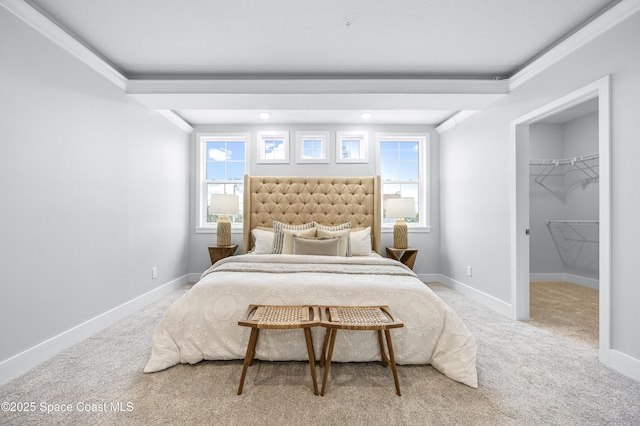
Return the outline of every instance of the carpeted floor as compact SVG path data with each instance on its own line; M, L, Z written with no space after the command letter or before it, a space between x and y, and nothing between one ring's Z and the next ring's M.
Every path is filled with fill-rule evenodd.
M188 287L183 288L104 330L0 388L0 402L34 403L32 412L0 411L0 425L96 425L157 425L303 425L536 425L547 424L570 425L640 425L640 384L605 367L598 362L596 349L578 340L562 336L524 322L510 320L440 284L429 285L457 312L478 340L479 389L474 389L452 381L429 366L398 366L403 396L396 397L391 372L375 363L357 364L333 364L328 388L325 397L313 396L307 363L298 362L257 362L249 369L242 396L236 395L241 366L241 361L203 362L196 365L179 365L158 373L144 374L142 370L149 356L151 334L161 315Z
M599 308L599 290L564 281L531 281L530 286L530 324L538 327L547 329L564 336L584 342L595 348L598 348Z

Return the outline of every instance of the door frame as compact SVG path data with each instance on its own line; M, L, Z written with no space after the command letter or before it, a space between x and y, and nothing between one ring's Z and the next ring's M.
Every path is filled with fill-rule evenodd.
M519 320L529 320L530 291L529 238L527 231L529 227L529 153L528 125L593 98L598 98L599 148L599 336L599 357L601 362L608 365L608 356L611 345L610 336L611 246L611 187L610 164L611 138L610 127L610 75L591 83L510 122L510 211L511 269L510 273L511 285L511 302L512 316Z

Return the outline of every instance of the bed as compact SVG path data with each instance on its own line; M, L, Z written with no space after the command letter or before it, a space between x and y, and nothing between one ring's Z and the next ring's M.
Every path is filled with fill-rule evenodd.
M394 331L394 347L397 364L429 364L448 377L472 387L477 388L476 341L457 315L407 267L399 262L381 256L380 177L274 177L244 176L244 205L243 254L220 260L203 273L200 280L165 312L153 334L151 356L143 371L156 372L180 363L194 364L204 360L243 360L249 335L249 329L236 325L249 304L387 305L406 325ZM256 348L255 359L272 361L307 360L305 340L294 330L279 330L262 336ZM379 360L376 336L367 332L345 332L337 337L333 358L334 362L367 362ZM312 331L316 355L321 351L324 329L315 326Z

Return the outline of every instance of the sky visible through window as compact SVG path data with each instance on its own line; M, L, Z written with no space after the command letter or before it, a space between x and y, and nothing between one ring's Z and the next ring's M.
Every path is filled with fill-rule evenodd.
M284 148L284 141L279 139L266 139L264 143L265 147L264 151L265 159L282 159L286 158Z
M207 157L206 180L237 180L242 181L245 171L245 146L244 142L207 142Z
M243 182L245 170L245 142L217 141L208 141L206 145L207 158L206 159L206 181L221 181L215 182L207 183L207 201L212 194L238 194L241 214L229 216L230 222L242 223L243 186ZM218 216L207 214L207 222L217 222Z
M324 152L323 141L318 139L305 139L303 142L303 153L302 157L306 159L320 159L324 158Z
M419 182L420 178L419 155L419 141L380 141L380 168L384 200L394 197L410 197L414 199L416 204L416 212L418 212L419 200ZM383 223L392 223L396 220L392 218L384 218ZM412 219L408 219L407 222L418 222L418 215Z

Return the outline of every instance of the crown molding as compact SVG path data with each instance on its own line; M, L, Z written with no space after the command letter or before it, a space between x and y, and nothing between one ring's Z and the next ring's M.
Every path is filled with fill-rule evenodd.
M128 80L127 92L131 94L508 94L509 84L508 80L452 79L400 79L209 79L187 80L152 80L136 79Z
M125 91L127 84L127 78L105 61L71 36L42 14L31 6L22 0L0 0L0 5L9 11L52 41L66 50L121 89Z
M470 116L478 111L472 110L463 110L465 111L460 111L436 127L436 131L441 134L450 129L455 127L459 123Z
M548 68L566 57L597 37L614 27L640 10L640 0L623 0L612 7L566 39L523 68L508 79L509 83L509 91L513 90L536 76Z
M194 129L188 122L181 118L181 117L171 110L155 110L160 114L170 121L179 128L187 133L192 133Z

